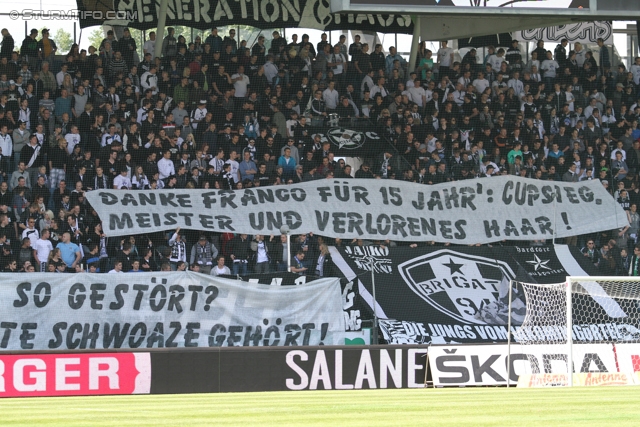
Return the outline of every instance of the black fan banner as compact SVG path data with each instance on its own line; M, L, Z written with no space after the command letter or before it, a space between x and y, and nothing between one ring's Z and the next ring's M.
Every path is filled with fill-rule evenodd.
M550 246L521 246L487 247L439 246L412 248L408 247L350 246L331 248L332 259L347 280L357 280L359 296L368 310L361 315L363 319L373 316L373 288L371 274L364 274L374 269L376 312L384 339L393 344L433 344L507 342L508 300L510 281L547 284L566 282L567 276L592 276L597 274L597 269L577 248L564 245ZM607 296L596 282L589 282L580 298L604 313L599 321L604 324L574 324L574 338L580 341L619 339L639 335L637 311ZM512 294L512 321L516 343L518 330L526 312L526 301L522 288L514 286ZM549 342L560 337L567 332L559 326L546 331Z
M174 0L169 0L166 25L187 25L193 28L209 30L216 26L247 25L262 29L283 28L308 28L326 31L334 30L379 31L391 33L413 33L413 23L410 15L392 14L331 14L330 1L324 0ZM80 22L81 28L105 24L127 26L143 30L157 27L160 1L146 0L77 0L78 11L82 11Z

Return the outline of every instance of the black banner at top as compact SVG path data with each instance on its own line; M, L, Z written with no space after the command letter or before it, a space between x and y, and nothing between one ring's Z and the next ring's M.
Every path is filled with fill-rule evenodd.
M205 30L216 26L247 25L262 29L277 28L309 28L327 31L332 30L341 30L376 31L392 33L413 33L413 26L410 15L384 14L331 14L329 0L168 0L168 8L166 25L182 25ZM157 27L160 1L146 0L77 0L78 9L85 12L80 20L81 28L105 24L114 25L122 25L143 30Z

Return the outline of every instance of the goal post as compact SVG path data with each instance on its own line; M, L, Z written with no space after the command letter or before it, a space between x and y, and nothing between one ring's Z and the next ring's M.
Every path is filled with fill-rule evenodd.
M575 385L617 383L640 384L640 376L635 372L640 371L640 277L581 277L569 276L565 283L551 284L541 284L510 281L510 291L525 296L525 313L520 324L514 324L514 304L522 304L514 298L509 297L508 354L507 358L509 383L513 369L520 379L528 379L530 386L556 385L571 386ZM514 347L519 350L519 356L513 363L512 355ZM518 369L513 368L515 361L519 363ZM512 337L517 345L513 346Z

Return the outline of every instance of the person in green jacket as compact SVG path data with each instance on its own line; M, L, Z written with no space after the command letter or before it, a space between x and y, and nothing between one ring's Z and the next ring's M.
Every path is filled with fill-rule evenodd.
M174 102L178 103L182 100L185 104L188 104L190 97L190 89L188 81L188 77L184 76L181 79L181 84L176 86L174 90L173 96Z
M510 165L515 163L515 160L516 156L521 156L519 157L523 158L523 154L521 150L521 144L520 142L516 142L513 148L507 155L507 161Z

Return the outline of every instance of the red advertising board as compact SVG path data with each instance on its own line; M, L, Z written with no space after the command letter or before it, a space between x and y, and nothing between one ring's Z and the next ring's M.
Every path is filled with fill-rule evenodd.
M151 386L151 359L149 353L78 353L74 354L41 354L19 355L0 355L0 397L70 396L79 395L140 394L148 394Z

